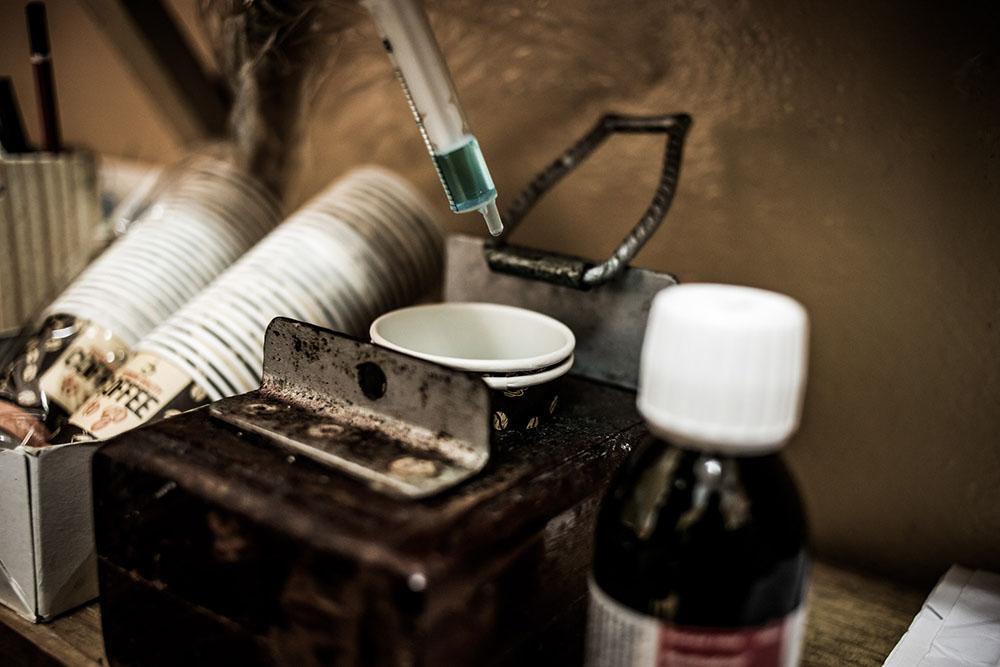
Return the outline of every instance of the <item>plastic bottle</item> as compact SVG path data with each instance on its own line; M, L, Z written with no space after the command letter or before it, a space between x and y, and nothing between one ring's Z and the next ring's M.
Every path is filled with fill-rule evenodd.
M778 452L798 427L807 364L808 318L802 306L787 296L752 288L723 285L694 284L668 288L654 299L642 353L638 407L652 434L617 471L598 514L587 640L587 665L606 667L738 665L748 667L797 665L802 641L808 565L805 518L797 489Z

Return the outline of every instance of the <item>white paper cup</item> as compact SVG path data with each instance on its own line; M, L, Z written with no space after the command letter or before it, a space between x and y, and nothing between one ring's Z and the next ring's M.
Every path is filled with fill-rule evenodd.
M192 378L203 378L209 399L252 390L259 382L265 328L275 316L288 316L360 335L381 312L413 301L437 285L443 262L443 240L426 207L404 182L393 176L372 177L379 172L370 170L363 180L350 175L312 200L266 237L207 288L138 344L136 350L163 356ZM197 192L196 185L186 191Z
M386 313L373 322L370 329L372 340L379 345L454 368L484 373L522 373L552 366L563 362L572 355L576 338L567 326L551 317L529 310L506 305L486 303L437 303L409 307Z
M183 168L171 173L170 180L123 237L114 243L63 292L45 311L44 315L66 314L93 321L119 335L131 346L178 310L220 274L278 221L278 207L264 187L232 165L217 159L204 157L192 160Z
M559 379L572 368L575 337L566 325L546 315L517 307L486 303L438 303L410 307L390 312L376 319L369 329L372 342L384 347L453 368L480 373L491 389L492 424L496 431L533 429L555 412L559 399Z

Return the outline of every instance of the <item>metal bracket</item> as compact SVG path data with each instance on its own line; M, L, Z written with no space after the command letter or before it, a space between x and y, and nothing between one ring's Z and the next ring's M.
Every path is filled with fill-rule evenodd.
M483 240L469 236L453 235L447 239L444 296L446 301L482 301L519 306L549 315L569 326L576 336L575 361L572 374L634 390L637 386L640 352L651 302L659 291L677 284L677 280L669 274L628 267L613 281L586 291L549 280L526 280L521 276L504 275L489 270L483 263Z
M455 485L482 470L489 457L489 390L478 375L450 369L395 352L317 326L279 317L269 325L265 338L262 386L259 390L213 403L209 414L241 429L257 433L294 452L340 470L389 495L406 498L431 496Z
M620 275L662 222L670 208L678 183L684 142L692 121L688 114L672 114L656 116L639 116L607 114L583 137L540 173L518 196L505 212L505 230L500 238L484 245L484 255L489 266L493 271L585 290L606 283ZM666 135L666 145L661 178L649 207L609 259L596 265L581 258L555 255L507 245L505 241L542 196L593 153L596 148L614 133L649 133Z

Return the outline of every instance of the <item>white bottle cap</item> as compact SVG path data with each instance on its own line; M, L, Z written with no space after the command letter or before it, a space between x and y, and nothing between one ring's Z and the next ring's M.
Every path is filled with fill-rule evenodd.
M798 427L807 366L808 318L804 308L796 300L784 295L755 288L710 284L690 284L668 288L657 295L652 304L642 352L637 407L653 433L676 444L730 454L757 454L780 448Z

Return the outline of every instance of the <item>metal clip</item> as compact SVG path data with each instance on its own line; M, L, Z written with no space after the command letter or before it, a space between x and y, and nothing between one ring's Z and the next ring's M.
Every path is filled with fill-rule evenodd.
M585 290L603 284L620 275L662 222L670 208L678 183L684 141L692 120L688 114L673 114L657 116L637 116L609 114L602 117L591 131L542 171L519 195L505 212L504 220L506 227L500 238L484 245L484 255L489 266L493 271ZM508 245L505 241L542 196L564 177L577 167L604 141L614 133L649 133L666 135L666 148L661 178L652 201L644 214L610 257L597 265L584 259L549 253Z
M292 451L336 468L368 484L371 488L397 497L419 498L438 493L481 471L489 457L489 389L478 375L450 369L376 346L327 329L279 317L268 326L264 347L263 381L259 390L213 403L209 414L242 429L260 434Z

